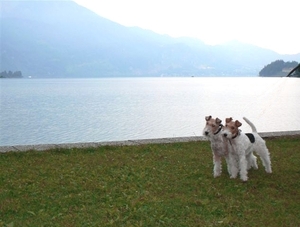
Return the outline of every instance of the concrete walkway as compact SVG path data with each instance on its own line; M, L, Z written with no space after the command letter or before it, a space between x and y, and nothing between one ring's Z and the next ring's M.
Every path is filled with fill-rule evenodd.
M196 136L192 137L178 137L170 138L148 139L135 140L117 141L99 142L77 143L53 144L48 144L26 145L4 146L0 146L0 153L10 152L13 151L17 151L22 152L30 150L43 151L52 149L67 148L86 148L90 147L111 146L124 146L131 145L154 144L160 144L167 143L184 142L199 141L203 141L208 140L204 137L200 136ZM300 135L300 130L298 131L293 131L271 132L259 133L263 138L278 137L285 136L289 136Z

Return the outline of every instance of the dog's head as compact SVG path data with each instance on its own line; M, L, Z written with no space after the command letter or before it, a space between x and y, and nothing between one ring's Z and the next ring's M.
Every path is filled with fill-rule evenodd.
M223 126L221 123L222 121L218 118L215 119L210 116L205 116L206 124L203 130L203 135L207 137L211 137L218 134L221 130Z
M226 118L225 121L226 122L225 126L222 131L222 135L226 138L228 139L232 139L239 135L239 127L243 124L238 121L239 120L234 121L230 116L230 118Z

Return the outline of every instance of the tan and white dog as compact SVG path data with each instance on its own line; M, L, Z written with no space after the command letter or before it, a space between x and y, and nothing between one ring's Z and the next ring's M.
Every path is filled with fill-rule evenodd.
M229 162L229 153L228 148L229 148L227 139L223 136L222 135L221 133L223 126L221 123L222 121L218 118L215 119L210 116L205 116L206 124L203 130L203 135L210 140L213 157L213 161L214 165L213 172L214 177L217 177L221 175L222 170L221 163L221 159L224 157L227 163L228 172L230 175L231 168Z
M261 159L267 173L272 173L270 155L267 147L265 141L261 138L257 132L256 128L253 123L246 118L243 118L250 126L252 130L252 133L243 133L238 129L242 124L238 120L234 121L230 116L230 118L226 118L226 122L225 126L222 130L221 134L228 140L231 146L229 157L231 163L231 178L236 178L239 172L241 180L246 181L248 180L248 171L251 167L258 168L256 158L253 154L254 151L259 155Z

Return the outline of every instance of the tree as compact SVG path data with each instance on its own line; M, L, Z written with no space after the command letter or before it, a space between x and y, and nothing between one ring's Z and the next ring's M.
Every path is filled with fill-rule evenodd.
M22 72L20 71L16 71L14 72L10 71L6 72L8 71L4 71L0 73L0 78L22 78L23 76L22 77Z
M22 78L22 72L21 71L17 71L13 73L13 78Z
M4 71L0 73L0 78L7 78L8 75L6 71Z

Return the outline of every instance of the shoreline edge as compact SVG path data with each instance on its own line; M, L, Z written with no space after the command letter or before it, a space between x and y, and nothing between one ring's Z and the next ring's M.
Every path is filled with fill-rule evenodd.
M13 152L23 152L31 150L40 151L55 149L65 148L69 149L74 148L86 148L90 147L111 146L128 146L132 145L155 144L161 144L168 143L185 142L208 141L204 136L193 136L191 137L177 137L167 138L145 139L128 140L120 141L94 142L67 143L57 144L46 144L24 145L4 146L0 146L0 153ZM300 135L300 129L295 131L288 131L268 132L264 132L258 134L264 138L270 138L288 136L296 136Z

